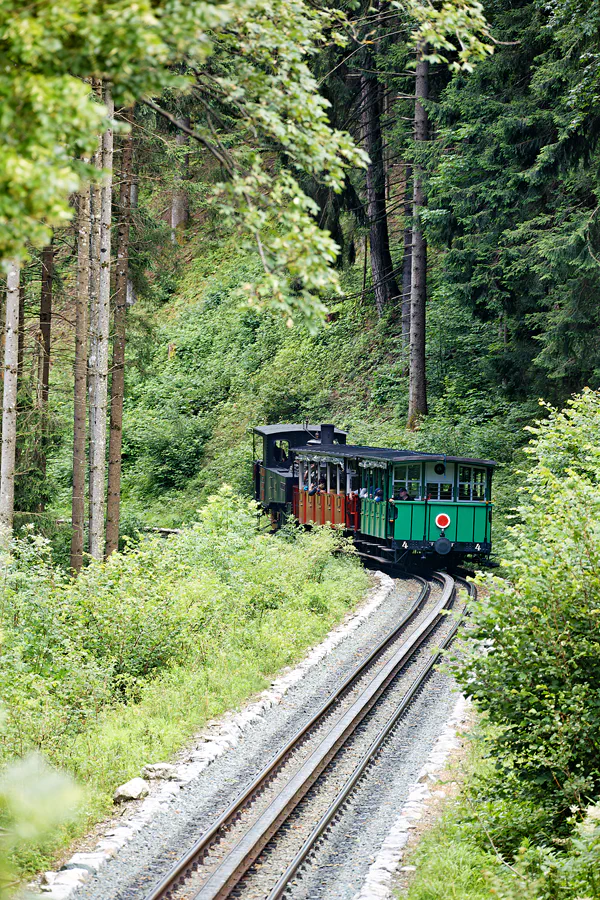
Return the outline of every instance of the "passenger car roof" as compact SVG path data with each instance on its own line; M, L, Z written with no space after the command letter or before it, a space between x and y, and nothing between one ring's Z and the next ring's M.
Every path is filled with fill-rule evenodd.
M294 449L296 453L309 454L314 457L334 455L341 458L355 459L356 458L365 459L382 460L390 462L413 462L434 461L453 462L490 467L496 466L495 461L442 454L426 453L409 450L397 450L357 445L320 445L308 444Z

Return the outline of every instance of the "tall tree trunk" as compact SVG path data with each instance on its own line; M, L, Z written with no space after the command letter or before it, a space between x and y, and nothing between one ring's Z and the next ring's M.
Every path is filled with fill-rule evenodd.
M360 106L360 118L364 145L370 158L366 177L367 199L367 213L370 226L370 255L373 286L377 311L380 317L386 306L398 298L400 294L395 276L390 251L386 199L386 183L380 117L381 113L378 82L372 74L364 71L361 75ZM375 64L370 53L365 60L364 69L373 69Z
M408 163L405 167L404 208L405 225L404 234L403 268L402 277L402 350L407 351L410 345L410 323L411 294L412 244L413 237L411 224L412 214L412 205L413 201L411 185L412 177L412 168Z
M91 513L93 497L94 483L91 477L91 473L94 469L94 457L95 445L91 438L92 430L92 406L93 388L92 373L97 371L98 343L98 315L100 272L101 218L101 186L96 180L90 187L90 255L89 278L89 352L87 370L88 409L89 423L89 512L88 531L91 531ZM102 169L103 149L103 139L100 135L97 149L93 158L93 165L98 170ZM93 89L97 96L101 98L102 86L101 80L93 79Z
M99 282L100 268L100 216L101 192L99 184L92 184L90 190L90 252L88 316L89 338L89 353L87 367L88 414L89 418L89 431L91 436L92 422L92 380L91 373L96 371L97 365L98 343L97 339L98 329L97 325L98 313ZM94 466L93 458L94 446L89 436L89 469L88 478ZM102 166L100 152L95 154L95 167L99 170ZM89 490L89 501L91 504L93 486L90 479Z
M362 288L361 299L364 304L366 297L367 273L368 245L369 241L368 235L365 235L363 241L363 251L364 249L363 264Z
M52 306L53 292L54 258L54 248L52 243L43 249L42 254L40 317L41 355L42 353L41 370L40 398L44 410L48 402L51 341Z
M118 548L120 512L123 404L124 396L124 377L126 334L126 317L128 290L128 272L131 217L133 154L133 134L131 130L123 141L120 180L119 219L115 287L115 304L110 429L106 534L106 544L105 553L107 557ZM131 123L133 116L133 110L129 109L124 117Z
M385 194L386 203L389 203L391 199L392 177L392 161L393 155L389 141L387 141L382 137L382 154L384 170ZM379 84L380 108L383 119L383 128L390 120L390 115L392 108L391 99L391 95L385 88L384 84Z
M171 242L176 243L179 232L187 226L189 218L189 200L188 193L183 183L188 176L189 154L185 153L182 160L178 162L178 184L173 192L171 206ZM182 131L178 131L176 138L178 148L187 145L190 137ZM181 117L177 122L188 128L190 127L190 117Z
M25 286L20 283L19 292L18 321L18 339L17 362L17 374L20 381L23 372L25 335Z
M109 339L110 317L111 234L112 202L113 130L109 127L102 137L102 167L109 172L101 188L100 233L100 266L97 305L92 319L94 355L90 354L90 552L92 557L102 559L104 555L104 521L107 419L108 345ZM104 101L110 117L114 115L114 106L109 87L104 89Z
M130 195L130 209L132 217L138 206L138 181L134 172L132 172L132 177ZM128 273L127 290L127 300L126 298L127 307L130 307L134 305L137 299L135 287L132 279Z
M5 339L6 297L6 292L2 291L0 295L0 357L3 361L5 350ZM4 373L4 367L0 365L0 377L2 385L2 389L3 391Z
M422 167L417 164L414 168L413 191L413 234L412 247L411 292L410 355L408 425L413 428L420 416L427 414L426 362L426 327L425 323L426 307L427 249L422 227L421 211L425 204ZM426 141L428 136L428 114L420 101L428 98L428 62L418 55L415 85L415 140L417 144Z
M88 335L88 309L90 294L90 190L87 186L78 195L78 240L77 279L75 317L74 408L73 469L72 511L72 532L70 561L71 569L76 572L80 571L83 563L85 511L86 453L87 367Z
M18 366L19 316L20 293L19 286L19 264L15 261L11 261L7 277L4 370L2 436L0 467L0 547L8 548L12 535L14 512L17 407Z
M35 449L35 464L43 481L45 479L47 465L46 452L48 437L48 410L51 338L54 261L54 247L51 243L42 250L41 267L41 284L39 330L34 363L35 406L39 411L39 431L36 436ZM37 507L38 512L44 512L44 502L42 498Z

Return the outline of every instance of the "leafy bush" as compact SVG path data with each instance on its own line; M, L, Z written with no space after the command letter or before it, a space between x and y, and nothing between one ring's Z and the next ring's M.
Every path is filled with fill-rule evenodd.
M511 861L524 842L547 846L561 846L569 833L569 825L558 820L554 803L544 795L528 796L524 794L515 769L499 765L495 742L499 729L491 726L485 715L471 729L469 751L466 768L467 776L463 785L460 800L460 832L481 850L486 852L493 848L504 860Z
M31 845L45 839L57 826L73 818L79 798L79 792L71 780L49 768L40 757L32 754L25 759L13 764L0 773L0 900L23 895L18 889L18 883L15 878L14 860Z
M600 896L600 806L591 806L586 812L585 819L576 826L574 835L566 852L556 852L545 847L533 846L525 842L516 858L513 869L515 877L493 885L494 895L501 900L598 900Z
M49 552L49 542L30 533L30 537L17 541L13 557L5 561L1 596L2 640L0 644L0 690L7 712L5 726L0 733L0 758L20 756L29 750L44 747L50 751L79 729L84 721L95 714L100 707L111 698L107 684L113 674L110 662L101 663L82 646L67 619L60 598L67 587L66 577L52 568Z
M446 900L448 883L465 900L494 896L504 900L591 900L600 896L600 755L599 750L600 684L600 392L585 390L562 411L546 406L547 419L530 428L534 437L526 451L533 463L524 479L522 496L504 548L506 580L489 576L479 578L487 590L472 607L474 629L455 662L459 678L484 714L474 752L470 754L461 796L416 853L417 873L408 893L409 900Z
M194 527L165 541L161 537L148 538L130 552L113 554L106 563L93 560L74 581L53 567L48 541L33 534L17 542L13 557L5 562L2 613L5 630L0 681L8 712L8 729L2 739L7 750L21 753L29 746L55 746L64 732L77 731L111 699L136 698L144 682L170 667L184 664L193 654L199 641L224 642L231 633L287 604L323 615L331 602L321 582L324 567L332 563L331 552L345 544L342 538L329 528L309 534L289 528L284 539L257 533L254 511L227 488L206 505Z
M528 451L535 463L527 476L518 512L520 521L511 528L504 559L507 580L491 577L482 579L490 592L488 599L474 606L475 638L486 643L486 652L472 651L459 671L463 684L500 731L492 744L500 762L509 767L516 781L532 795L548 795L565 815L572 804L581 807L600 794L600 563L600 394L587 390L561 411L550 409L548 418L530 430L535 434Z
M600 808L595 806L588 808L584 819L576 825L571 836L553 834L548 811L521 797L510 795L511 783L505 784L494 771L491 759L483 751L491 736L488 724L484 719L475 730L475 738L466 757L458 762L464 776L458 796L446 803L443 815L423 837L410 860L416 864L416 872L407 892L407 900L446 900L450 896L464 900L482 900L493 897L503 900L595 900L600 897Z
M209 422L205 419L167 410L137 410L128 422L125 438L125 460L131 457L136 458L136 474L139 491L152 495L173 488L181 488L198 472L210 430Z

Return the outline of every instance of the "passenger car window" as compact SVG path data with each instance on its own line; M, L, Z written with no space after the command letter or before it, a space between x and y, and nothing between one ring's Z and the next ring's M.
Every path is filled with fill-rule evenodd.
M405 465L394 465L394 498L398 499L401 489L406 489L413 500L420 497L421 489L421 468L420 464Z
M466 466L459 466L459 500L466 501L470 500L480 502L485 500L486 478L486 470L482 468Z
M430 500L452 500L452 485L448 483L430 482L426 484L427 490L427 495Z

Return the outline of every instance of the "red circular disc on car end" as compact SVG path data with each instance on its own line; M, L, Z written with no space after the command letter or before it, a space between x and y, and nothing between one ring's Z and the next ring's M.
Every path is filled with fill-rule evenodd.
M436 516L435 523L438 528L443 529L447 528L451 524L451 519L447 513L441 513Z

